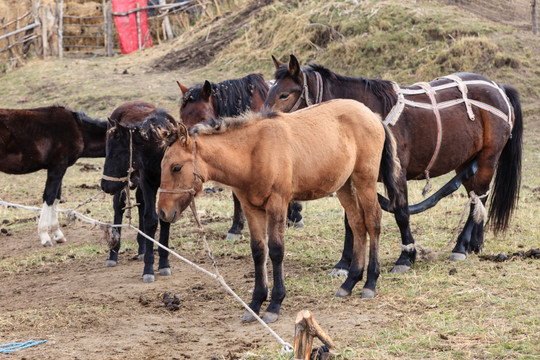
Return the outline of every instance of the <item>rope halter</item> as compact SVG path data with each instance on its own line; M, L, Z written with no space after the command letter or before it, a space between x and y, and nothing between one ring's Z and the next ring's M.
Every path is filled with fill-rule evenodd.
M175 194L190 193L193 204L192 207L194 207L194 198L197 192L195 189L196 179L199 178L204 184L205 180L204 177L197 172L197 145L196 141L193 141L193 157L194 155L193 164L193 172L194 178L191 187L187 189L166 189L160 188L157 193L170 193Z
M303 99L305 99L307 106L312 106L310 105L321 103L322 101L323 88L323 84L321 76L318 72L314 72L317 80L316 85L316 96L314 104L311 101L309 95L309 91L306 72L301 70L303 77L303 86L302 91L299 97L294 105L288 112L292 112L296 111L299 107Z

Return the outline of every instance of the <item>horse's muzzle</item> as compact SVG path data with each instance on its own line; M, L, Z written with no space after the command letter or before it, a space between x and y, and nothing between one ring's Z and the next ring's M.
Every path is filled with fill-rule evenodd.
M173 223L178 220L179 216L178 211L175 209L174 209L168 213L162 209L159 209L159 216L161 220L166 222Z

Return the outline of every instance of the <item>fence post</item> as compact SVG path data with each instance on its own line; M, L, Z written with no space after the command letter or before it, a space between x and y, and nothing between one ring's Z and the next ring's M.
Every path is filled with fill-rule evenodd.
M48 6L43 6L41 10L41 17L42 37L42 41L43 58L44 60L47 56L48 42L47 32L48 20L47 18Z
M168 15L165 15L163 20L163 24L165 28L165 31L167 40L170 40L174 38L171 27L170 22ZM166 0L159 0L159 4L162 5L166 4Z
M58 35L58 54L59 58L63 58L63 9L64 1L60 0L60 4L58 16L59 16Z
M107 32L107 56L110 57L112 56L112 49L113 45L112 30L113 19L112 14L112 3L111 0L107 1L107 16L106 20Z
M532 22L533 32L536 36L537 35L539 31L538 24L537 5L537 0L532 0L531 3L531 10Z

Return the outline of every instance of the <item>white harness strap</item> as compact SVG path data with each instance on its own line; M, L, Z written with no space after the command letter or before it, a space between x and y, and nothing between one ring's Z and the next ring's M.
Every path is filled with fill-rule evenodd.
M396 103L392 108L386 117L383 122L386 126L390 125L394 126L401 114L405 106L404 95L399 86L396 82L392 82L393 89L397 95L398 99Z
M469 118L469 119L473 121L475 120L475 116L472 110L472 107L470 102L467 96L468 90L467 86L463 83L462 79L458 76L453 74L442 77L453 81L456 83L458 88L461 92L463 97L463 101L465 104Z

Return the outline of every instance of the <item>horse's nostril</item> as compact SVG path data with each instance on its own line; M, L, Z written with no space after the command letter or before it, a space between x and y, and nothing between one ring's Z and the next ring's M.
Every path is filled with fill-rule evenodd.
M162 210L160 210L159 213L160 218L163 220L167 219L166 218L165 212Z

